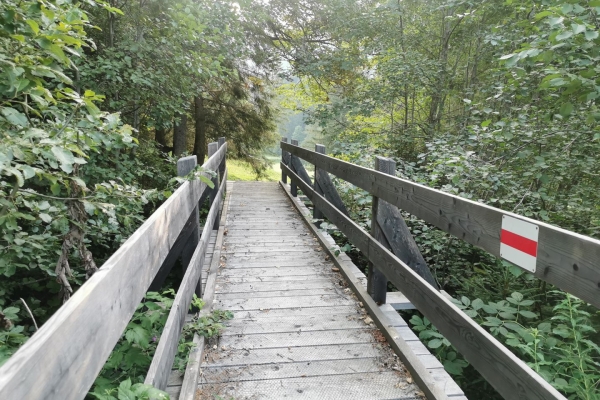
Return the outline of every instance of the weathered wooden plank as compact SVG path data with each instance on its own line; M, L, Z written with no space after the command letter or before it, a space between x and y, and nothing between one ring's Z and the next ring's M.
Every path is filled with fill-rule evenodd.
M219 174L218 170L216 176L212 178L212 180L214 187L211 191L209 197L209 207L215 202L215 199L218 194L219 188L221 187ZM208 144L208 156L210 157L218 151L219 146L218 142L213 142ZM220 218L218 214L214 221L214 225L213 229L217 230ZM221 163L219 167L220 170ZM224 194L224 188L223 191Z
M312 185L311 180L302 163L299 159L290 153L290 160L289 164L290 168L300 176L307 184ZM297 188L292 181L291 187L291 191L293 196L297 196ZM296 140L291 140L292 145L297 146L299 142Z
M483 249L496 256L500 257L500 235L503 215L510 216L537 225L539 230L536 277L546 281L600 308L600 240L581 235L509 212L456 196L403 179L358 166L304 149L282 143L282 148L349 182L451 234Z
M369 262L369 273L367 279L367 290L375 302L379 304L385 304L386 300L388 281L385 275L384 275L376 264ZM385 247L389 249L390 245L387 240L378 223L377 218L379 211L379 200L375 195L372 199L371 236ZM377 156L375 160L375 170L389 174L391 169L391 164L389 159Z
M415 353L405 339L407 337L393 327L402 322L402 329L408 329L412 338L421 344L396 311L388 305L377 306L375 302L366 291L366 278L347 255L343 254L338 257L334 257L329 247L328 251L332 257L334 263L346 278L349 286L363 303L364 307L389 343L425 394L429 400L448 399L443 389L429 374L422 360L422 356ZM333 240L328 234L320 230L310 221L305 216L305 223L323 245ZM286 190L288 197L302 215L306 215L305 206L291 197L290 193Z
M227 236L242 235L254 235L258 236L267 235L274 235L278 236L282 234L286 235L290 235L294 232L296 232L296 229L291 227L268 229L263 228L240 227L232 226L228 228Z
M302 244L310 245L315 242L308 237L302 238L291 236L277 238L279 237L259 238L253 239L241 237L236 240L235 243L228 243L227 249L235 250L248 248L252 249L267 248L277 244L283 244L287 246L298 246Z
M319 184L319 178L322 173L327 175L326 171L322 171L315 167L315 171L314 174L315 178L313 187L315 191L321 195L324 195L323 189ZM313 219L323 219L323 215L315 206L313 209ZM325 154L325 146L320 144L315 144L315 152L322 153L320 154ZM319 223L316 224L319 225Z
M307 281L323 279L329 279L334 276L333 272L324 273L321 269L320 273L308 278L303 275L292 275L292 274L281 276L232 276L233 275L223 276L221 284L225 285L231 283L247 283L284 284L288 282Z
M354 313L352 314L323 315L284 317L245 318L234 322L230 321L226 324L226 328L223 332L222 336L227 336L245 334L260 334L300 332L333 330L354 329L373 329L357 319L361 316Z
M216 293L246 293L250 292L254 293L267 292L278 290L286 291L287 290L308 290L329 288L333 287L330 279L313 279L307 280L305 279L300 281L267 282L236 283L227 283L221 282L215 286Z
M319 289L308 289L280 290L260 292L248 292L226 293L219 293L219 300L247 299L251 298L256 299L264 299L265 303L274 301L279 297L302 296L308 296L306 295L314 296L338 294L337 290L330 285L330 287Z
M415 271L433 287L439 290L439 287L420 252L416 243L398 208L382 200L379 203L377 218L377 222L389 245L393 253Z
M166 391L170 397L170 399L178 399L180 394L181 386L169 386L171 387L167 387Z
M349 215L347 210L337 190L333 184L327 171L315 167L315 184L313 185L316 191L337 207L341 211L346 215ZM325 146L317 144L315 147L315 152L322 154L326 154L325 150ZM314 213L312 218L321 219L323 218L322 214L316 217ZM315 207L314 210L318 210Z
M196 223L193 212L188 219L184 227L180 233L164 261L163 262L148 290L151 291L158 291L162 286L166 278L181 255L183 248L187 245L188 239L194 231L191 229L192 225Z
M206 315L211 312L214 298L216 281L221 258L221 249L224 239L225 222L227 217L229 201L231 197L228 192L225 199L220 218L220 226L216 237L215 244L216 250L210 264L204 299L205 305L200 315ZM200 367L203 357L206 339L194 333L193 343L194 347L190 352L181 389L180 396L181 400L191 400L195 398L199 376ZM226 185L226 181L227 169L224 174L223 184ZM224 190L228 187L224 186Z
M177 350L180 335L185 321L185 317L201 274L204 259L209 237L221 203L224 186L224 180L209 211L199 244L196 248L190 262L191 267L187 269L175 298L146 377L145 383L163 390L166 386L168 378Z
M290 158L290 154L288 152L284 151L282 151L282 162L286 164L287 165L289 165ZM281 180L285 183L287 183L287 176L286 176L284 171L282 171L282 176ZM288 139L289 138L283 137L282 136L282 141L287 143Z
M267 267L259 268L232 268L228 267L223 269L220 273L224 279L233 278L262 278L267 280L279 277L282 278L288 277L291 279L295 276L300 276L304 277L309 276L327 276L332 274L332 272L324 270L321 266L310 266L308 267L300 265L296 266Z
M356 305L355 301L346 298L339 295L322 295L318 296L306 295L305 296L285 297L278 297L276 302L268 303L262 298L258 299L254 298L246 299L217 299L218 308L229 310L251 310L289 308L324 307L350 305Z
M200 239L199 220L199 209L197 205L190 215L191 225L191 233L184 245L181 254L181 263L184 273L187 269ZM177 170L178 176L182 177L186 176L196 168L197 164L197 158L195 155L182 158L177 161ZM196 286L195 292L197 296L202 297L202 291L201 282L199 281ZM209 158L213 155L210 153Z
M374 339L370 330L360 329L349 329L337 331L318 331L275 333L238 336L222 336L219 342L220 345L230 349L276 348L283 348L305 346L362 343L372 343Z
M404 310L415 309L414 305L410 301L409 299L400 292L388 292L386 297L386 303L392 306L396 310Z
M501 394L506 398L555 399L565 399L562 395L482 328L426 282L410 268L326 200L317 194L286 166L282 165L288 175L315 204L319 206L327 218L341 230L355 246L359 248L369 260L380 267L390 281L408 297L411 301L485 378Z
M314 377L321 376L325 374L329 376L347 374L383 372L384 368L377 358L368 358L366 359L348 359L341 363L337 360L316 361L299 363L279 363L272 365L252 365L212 368L207 368L203 370L203 383L220 383L229 382L252 381L257 380L258 376L261 380L276 379L282 379Z
M187 220L206 186L199 181L190 181L183 184L104 264L0 369L0 398L4 400L80 399L84 397L107 359ZM205 168L214 170L226 152L226 147L206 162Z
M298 307L292 308L253 310L232 310L234 316L233 320L242 319L251 319L285 317L294 317L305 316L324 315L341 314L345 313L350 315L354 313L358 316L362 315L354 303L350 305L334 305L323 307Z
M273 349L256 349L228 350L224 352L220 352L217 357L209 364L203 364L203 368L218 368L226 366L259 365L279 363L286 363L309 362L320 360L346 360L358 358L363 358L376 357L381 354L377 346L372 343L360 343L358 344L339 344L316 346L297 347L286 349L275 348Z
M333 399L342 398L346 400L383 399L415 400L419 394L412 385L407 385L404 381L404 377L394 372L369 373L341 375L295 378L248 381L223 386L223 391L218 394L223 398L231 397L242 398L305 399ZM206 389L210 390L210 385L201 385L200 390Z
M234 257L228 257L230 263L228 264L229 268L234 268L239 267L244 268L253 268L270 267L274 268L293 265L302 266L318 265L321 262L325 260L325 256L320 257L312 256L307 256L303 258L299 255L293 258L287 258L280 256L259 255L255 256L247 257L242 256Z
M283 249L264 246L253 247L249 247L244 250L236 249L232 251L227 251L224 253L230 258L256 256L263 255L270 257L285 256L285 254L289 254L293 258L299 255L307 255L323 257L324 256L322 250L310 247L315 245L313 244L308 244L300 245L294 244ZM226 248L229 250L231 247Z

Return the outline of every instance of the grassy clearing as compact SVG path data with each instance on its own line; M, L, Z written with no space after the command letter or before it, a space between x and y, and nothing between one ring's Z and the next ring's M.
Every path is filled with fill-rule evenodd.
M249 164L238 160L227 160L228 176L228 180L239 181L278 181L281 176L281 171L278 162L280 160L276 158L276 160L271 167L267 171L267 178L258 179Z

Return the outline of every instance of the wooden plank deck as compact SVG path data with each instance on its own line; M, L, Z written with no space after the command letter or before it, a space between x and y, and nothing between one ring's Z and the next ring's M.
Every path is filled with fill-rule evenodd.
M233 311L234 316L217 342L209 344L202 367L196 399L232 398L239 399L309 398L330 399L422 399L423 395L387 344L382 343L380 334L373 324L365 322L366 313L325 254L277 183L236 182L228 187L231 196L226 222L226 234L222 251L226 261L217 278L214 308Z

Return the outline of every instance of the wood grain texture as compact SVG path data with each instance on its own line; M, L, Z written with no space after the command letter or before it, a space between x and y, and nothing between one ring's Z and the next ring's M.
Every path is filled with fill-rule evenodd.
M160 290L166 278L181 255L183 249L187 244L188 239L193 232L192 227L195 222L193 212L189 218L172 247L168 255L163 262L152 283L148 289L150 291L156 291Z
M201 238L194 252L190 262L190 266L186 271L176 295L149 369L145 379L145 383L164 390L166 386L177 350L179 339L192 298L201 276L202 267L210 235L211 229L218 214L224 188L224 184L222 184L211 207L207 217Z
M379 211L377 215L377 221L379 226L391 247L392 252L422 277L435 288L439 288L417 246L415 241L398 208L382 200L379 205Z
M151 216L132 235L76 293L0 368L0 399L7 400L82 399L90 388L147 290L206 187L200 180L186 182ZM225 155L227 145L204 164L205 168L214 170Z
M281 162L282 162L287 165L289 165L290 161L290 156L289 152L285 151L282 150L282 157ZM287 183L287 175L282 170L282 176L281 181L285 183ZM281 141L288 143L288 138L286 137L282 137Z
M199 208L197 205L192 212L188 220L190 233L181 251L181 264L184 274L188 267L192 258L192 256L200 240L199 219ZM179 177L185 177L195 169L197 165L197 159L195 155L182 158L177 161L177 172ZM195 290L196 295L200 297L202 296L202 288L201 283L199 280Z
M316 183L319 188L323 193L324 197L338 208L342 212L346 215L349 215L347 209L335 187L329 175L326 171L317 169L316 172Z
M358 166L285 143L281 143L281 148L343 179L453 235L487 251L492 254L499 257L502 216L507 215L539 226L539 236L536 277L555 285L565 291L571 293L595 306L600 308L600 240L581 235L509 212L456 196L403 179L387 175L374 170Z
M314 180L314 185L313 187L316 192L323 196L324 192L322 188L319 184L319 180L324 180L324 178L320 178L321 173L327 175L326 171L322 171L315 167L314 175L315 179ZM313 219L323 219L323 214L315 207L313 207ZM320 144L315 144L315 152L322 154L325 154L325 146ZM316 224L320 227L320 222Z
M488 333L424 280L409 267L325 199L317 194L286 166L282 165L291 180L296 182L300 188L311 201L322 210L326 217L342 231L355 246L359 248L366 257L383 271L387 277L432 323L485 378L505 399L565 399L562 395Z
M326 376L338 383L361 379L363 372L380 371L394 378L378 381L381 398L411 398L420 391L403 373L389 375L391 365L381 360L396 360L389 350L378 344L373 326L365 320L366 316L323 250L310 234L277 184L261 183L242 184L238 187L236 182L230 201L246 209L237 216L227 220L223 264L219 271L215 301L215 307L232 311L235 317L228 322L215 347L206 353L206 362L202 367L200 390L204 390L204 383L226 383L231 395L224 396L208 386L203 394L210 395L218 394L225 398L281 398L274 392L255 391L250 387L237 392L236 385L240 383L287 385L290 380ZM247 220L244 213L271 206L267 204L284 205L268 218L260 219L250 216ZM371 391L372 387L364 387L365 398L378 398ZM278 239L282 231L289 240L283 243ZM235 233L247 231L253 232L246 237ZM273 236L262 236L262 232L274 232Z
M317 228L311 221L304 217L305 223L330 254L333 261L343 274L352 289L373 319L373 320L409 371L429 400L440 400L447 399L447 393L436 381L429 376L425 366L418 354L413 351L409 344L403 340L403 336L398 333L391 321L397 320L398 315L394 310L391 318L386 315L384 310L386 305L378 306L367 291L364 282L364 276L346 255L335 257L327 243L332 238ZM301 215L306 215L302 210L302 205L291 199Z
M223 245L225 225L227 219L228 207L230 197L228 193L225 198L220 219L220 224L215 244L215 249L209 269L204 298L205 304L200 316L208 315L211 311L215 292L216 281L219 265L221 261L221 249ZM181 399L187 400L188 399L193 400L196 392L199 378L200 367L204 351L206 340L195 333L193 340L195 346L190 353L183 380L179 397ZM224 179L223 185L226 185L226 179ZM226 177L226 169L223 175ZM228 187L224 186L224 190Z

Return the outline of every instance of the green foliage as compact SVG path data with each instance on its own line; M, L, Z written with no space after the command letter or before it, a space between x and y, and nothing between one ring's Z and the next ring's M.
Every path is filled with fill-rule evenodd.
M165 392L148 385L141 383L132 384L130 379L126 379L119 384L118 388L110 394L99 394L93 393L94 397L99 400L167 400L171 397ZM112 395L116 393L116 396Z
M175 296L175 292L170 289L162 293L148 292L144 300L138 306L133 316L97 378L90 393L91 396L100 400L120 400L127 397L123 393L132 392L136 395L135 399L160 399L163 393L147 385L143 385L144 379L155 352ZM173 366L183 371L186 367L189 353L193 346L192 340L195 333L208 338L219 335L224 327L220 322L233 318L233 314L229 311L215 310L210 314L200 318L196 317L184 325L182 334L178 346L178 350ZM195 296L190 306L200 309L204 306L204 302Z
M291 65L280 93L292 97L281 102L292 112L302 112L306 123L319 128L330 153L341 159L372 168L375 154L396 159L399 177L559 226L586 235L598 237L600 230L600 191L598 77L600 2L584 0L508 1L501 2L438 0L425 1L349 2L326 0L297 2L271 1L272 20L267 30L275 48ZM404 217L436 279L445 290L462 299L461 306L556 387L573 398L593 398L598 388L598 359L593 344L600 326L598 313L585 316L587 306L567 299L533 276L405 213ZM424 318L412 321L438 356L475 399L495 395ZM369 231L371 216L370 195L344 182L335 182L353 220ZM557 335L553 330L567 308L574 314L575 329L582 337ZM365 258L351 249L352 259L366 269ZM333 230L338 246L348 246L347 239ZM579 368L569 360L581 360ZM303 18L307 13L320 18Z
M5 363L16 350L27 340L27 336L24 332L24 326L15 324L20 321L19 313L20 309L16 307L7 307L3 309L0 308L0 366Z
M143 302L138 305L137 309L119 341L116 345L95 382L90 394L99 399L103 400L121 391L122 382L129 381L130 387L132 382L136 384L143 384L146 373L151 362L175 295L172 289L162 293L148 292Z
M597 331L593 326L585 303L571 295L555 291L551 293L559 300L553 310L555 315L542 319L534 310L536 301L525 298L523 294L514 292L504 300L497 302L485 302L479 298L472 300L465 296L453 301L456 306L487 329L539 374L556 388L574 399L598 399L597 387L600 383L600 348L594 341ZM443 364L446 370L460 380L466 379L463 370L469 365L427 319L415 314L410 319L413 330L419 333L419 338L429 347Z

